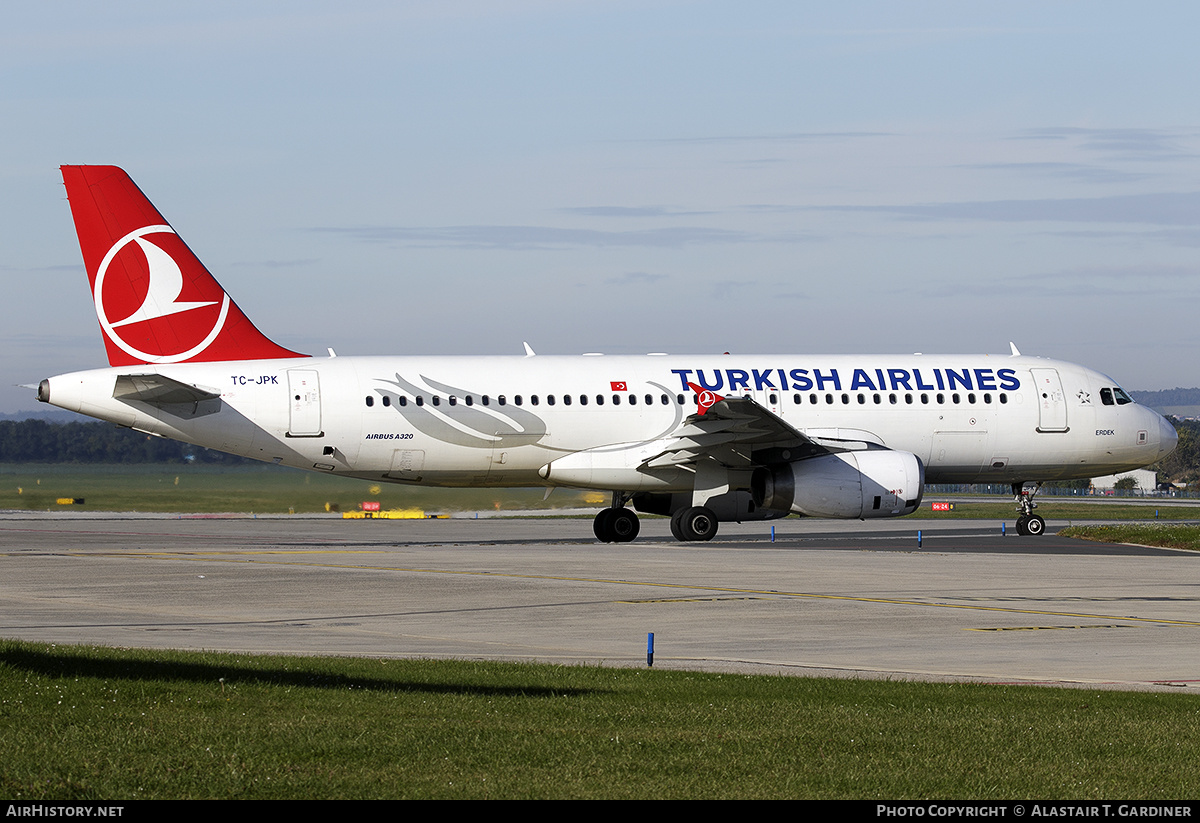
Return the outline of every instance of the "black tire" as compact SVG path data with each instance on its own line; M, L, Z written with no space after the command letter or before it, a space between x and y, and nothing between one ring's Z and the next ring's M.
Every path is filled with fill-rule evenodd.
M1029 515L1020 515L1016 522L1016 529L1018 534L1024 536L1029 534L1027 525L1029 519Z
M608 523L609 532L614 542L623 543L634 541L640 530L640 522L635 512L624 508L619 509L609 509L612 513Z
M1033 515L1028 517L1026 524L1026 534L1032 536L1041 536L1045 530L1045 522L1043 518L1037 515Z
M707 541L712 539L718 531L718 521L714 512L706 507L700 506L686 509L680 518L680 530L685 541Z
M684 541L685 538L681 529L680 521L685 509L680 509L673 513L670 519L670 529L673 536L677 541Z
M594 534L600 542L608 543L612 542L616 539L612 526L612 520L615 510L611 508L607 508L601 510L595 517L593 525Z

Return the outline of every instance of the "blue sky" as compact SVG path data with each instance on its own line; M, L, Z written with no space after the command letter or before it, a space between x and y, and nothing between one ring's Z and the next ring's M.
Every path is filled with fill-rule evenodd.
M36 406L22 382L107 364L57 166L67 162L123 165L264 333L290 349L343 354L520 354L525 339L539 352L997 352L1014 340L1023 352L1083 362L1134 390L1200 385L1200 92L1200 7L1190 3L893 3L693 3L631 2L20 4L9 9L0 36L0 268L8 300L0 335L0 412Z

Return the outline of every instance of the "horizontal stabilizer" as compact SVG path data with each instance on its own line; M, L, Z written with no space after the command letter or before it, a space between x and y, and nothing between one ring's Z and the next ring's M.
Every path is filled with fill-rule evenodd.
M170 405L195 404L205 401L219 399L220 395L219 391L185 383L159 374L124 374L117 377L113 393L114 399L126 401L136 400L158 407Z

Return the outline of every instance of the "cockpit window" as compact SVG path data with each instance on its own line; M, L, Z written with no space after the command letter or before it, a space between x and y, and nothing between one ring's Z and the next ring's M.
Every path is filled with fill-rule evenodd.
M1132 398L1119 387L1105 388L1100 389L1100 396L1103 405L1123 405L1133 403Z

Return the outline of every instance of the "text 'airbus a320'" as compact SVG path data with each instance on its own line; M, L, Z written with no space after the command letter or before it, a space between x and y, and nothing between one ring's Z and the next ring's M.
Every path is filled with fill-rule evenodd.
M629 542L639 534L637 511L671 516L671 531L680 541L710 540L720 522L768 519L790 515L852 519L902 516L917 510L925 483L1011 483L1020 508L1019 533L1040 535L1045 526L1023 484L1104 475L1148 465L1175 447L1176 430L1158 414L1133 402L1111 378L1067 362L1012 355L924 355L584 356L308 357L273 344L254 326L122 169L110 166L61 167L111 368L58 375L40 382L38 400L133 429L282 465L376 481L440 486L567 487L611 492L611 504L595 517L595 534L603 541Z

